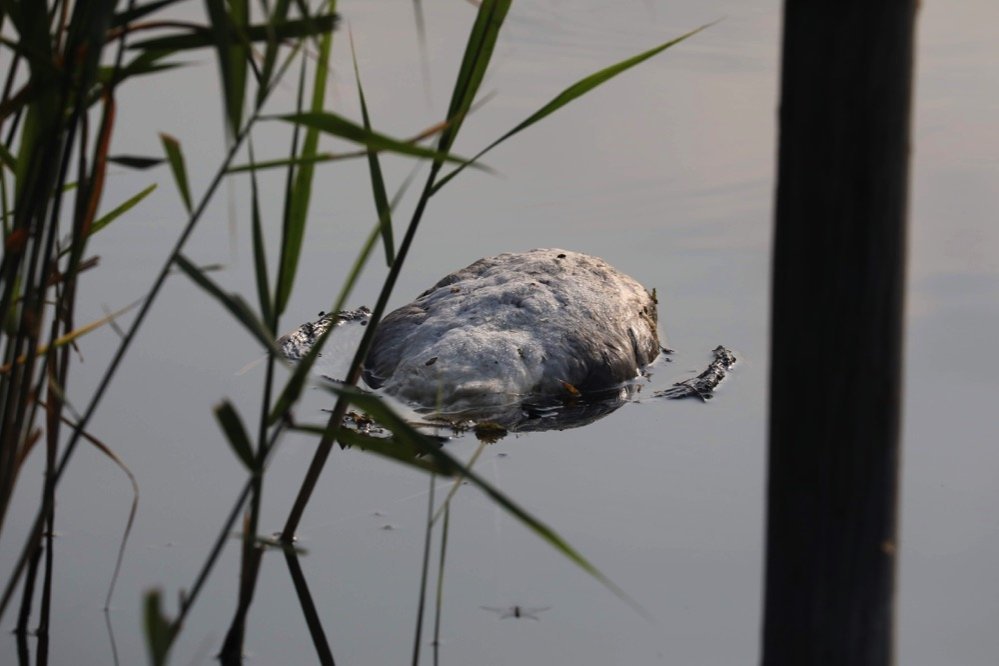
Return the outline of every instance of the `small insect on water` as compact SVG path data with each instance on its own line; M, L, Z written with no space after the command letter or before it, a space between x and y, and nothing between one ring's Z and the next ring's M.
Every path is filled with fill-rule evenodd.
M504 607L494 607L480 606L481 609L499 614L500 619L514 618L519 619L525 618L540 621L540 619L537 614L548 610L552 607L526 607L518 605Z

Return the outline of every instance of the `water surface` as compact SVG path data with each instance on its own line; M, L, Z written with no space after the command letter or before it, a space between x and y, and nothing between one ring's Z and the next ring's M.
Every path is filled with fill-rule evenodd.
M598 255L659 293L662 337L678 354L655 372L683 378L704 367L717 343L732 347L742 360L714 401L629 404L586 428L514 436L487 447L476 468L554 528L654 616L650 623L470 487L461 488L452 509L443 613L443 664L751 664L758 655L764 515L768 282L780 9L779 2L536 2L515 3L484 88L496 96L468 121L455 151L471 155L584 75L717 18L723 22L627 74L493 152L487 162L500 176L467 172L433 200L392 302L401 306L449 271L502 251L559 246ZM991 572L999 553L992 410L998 392L995 356L984 353L999 334L999 230L989 222L996 207L999 47L988 30L999 18L992 3L968 1L922 8L914 160L898 639L901 664L989 664L999 652L999 589ZM178 276L167 287L91 428L133 468L142 490L139 514L110 617L122 663L142 663L141 595L162 587L172 613L178 589L190 586L245 477L210 415L213 404L228 396L249 419L258 406L262 371L237 372L260 354L260 347L197 289ZM334 452L301 526L302 562L338 664L397 664L410 658L429 479L360 452ZM52 663L106 664L112 659L101 607L130 498L127 480L93 450L80 450L59 492ZM467 3L426 3L427 59L424 69L409 1L339 3L353 32L373 123L388 133L407 135L442 118L473 10ZM205 52L187 69L125 91L120 107L139 109L141 121L119 128L115 152L157 153L159 130L182 140L196 191L207 181L224 149L213 62ZM289 329L327 309L375 215L363 164L320 167L299 280L286 322ZM160 188L133 216L94 241L103 265L86 276L79 318L83 322L141 296L181 225L182 213L167 173L157 173ZM246 644L251 663L312 663L314 654L284 562L276 553L265 557ZM195 236L188 253L199 262L229 265L217 278L228 288L253 295L247 181L235 178ZM173 663L212 663L235 605L239 550L232 540L174 649ZM312 439L289 436L272 460L265 483L263 532L279 531L315 447ZM70 395L84 403L117 339L103 330L86 338ZM33 514L38 455L22 481L0 554L5 571ZM335 39L331 108L358 118L345 31ZM123 200L149 182L149 175L120 171L111 175L107 202ZM264 183L264 211L273 240L279 236L280 177ZM373 304L384 269L376 260L365 273L351 304ZM258 138L257 155L282 156L287 137L275 128ZM312 390L296 416L320 422L330 399ZM483 608L542 608L537 620L501 617ZM401 183L411 164L387 159L388 182ZM469 436L448 444L450 452L468 458L478 444ZM291 83L277 93L274 111L294 104Z

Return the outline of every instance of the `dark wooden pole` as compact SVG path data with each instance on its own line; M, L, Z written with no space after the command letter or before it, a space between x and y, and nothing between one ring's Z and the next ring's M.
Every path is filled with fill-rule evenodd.
M892 660L904 267L913 39L916 0L848 0L837 2L786 0L785 8L773 288L768 512L763 661L764 665L886 665Z

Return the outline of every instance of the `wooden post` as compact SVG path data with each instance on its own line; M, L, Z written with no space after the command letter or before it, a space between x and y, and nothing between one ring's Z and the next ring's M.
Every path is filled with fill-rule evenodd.
M773 288L768 511L763 665L886 665L892 662L894 584L906 214L913 38L916 0L848 0L837 2L786 0L785 8Z

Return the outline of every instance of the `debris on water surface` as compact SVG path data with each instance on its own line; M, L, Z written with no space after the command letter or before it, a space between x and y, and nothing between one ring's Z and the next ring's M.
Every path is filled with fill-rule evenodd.
M337 327L347 323L357 323L363 325L370 319L371 310L363 306L355 310L348 310L337 313L320 313L319 319L314 322L306 322L293 331L283 336L277 340L277 344L284 356L291 360L300 360L306 356L321 336L332 327Z
M713 398L713 391L727 375L728 371L736 362L734 352L720 345L713 350L714 360L702 373L695 377L675 383L672 387L654 393L654 397L664 397L670 399L679 399L689 397L696 397L704 401Z
M474 432L477 439L488 444L494 443L505 437L508 433L508 429L498 423L488 421L484 421L474 425Z
M510 618L521 619L531 619L537 621L541 621L537 615L552 608L550 606L542 607L526 607L518 605L505 607L492 607L482 606L479 608L498 614L500 619L506 619Z

